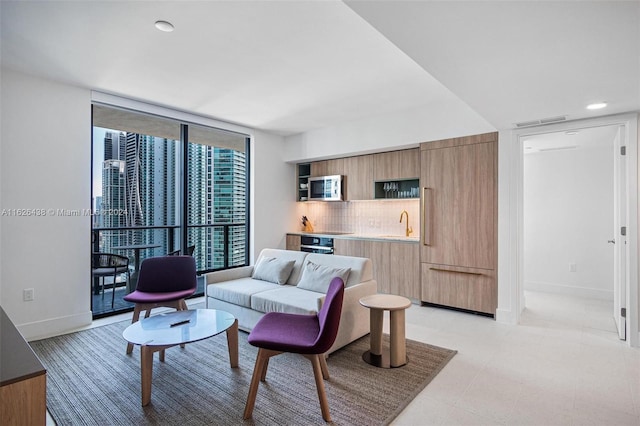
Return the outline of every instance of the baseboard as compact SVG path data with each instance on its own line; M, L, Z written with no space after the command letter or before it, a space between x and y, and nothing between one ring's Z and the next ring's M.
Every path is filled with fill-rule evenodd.
M577 286L572 286L555 283L546 283L542 282L524 281L524 287L525 291L529 290L568 295L602 300L613 301L613 290L603 290Z
M514 310L498 309L496 311L495 318L496 322L513 325L517 324L517 320Z
M27 341L38 340L72 332L83 328L91 324L92 320L92 312L88 311L83 313L61 317L23 324L16 326Z

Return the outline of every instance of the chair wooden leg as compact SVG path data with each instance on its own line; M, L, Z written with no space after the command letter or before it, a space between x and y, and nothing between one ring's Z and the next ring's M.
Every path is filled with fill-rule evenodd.
M316 384L319 401L323 418L327 422L331 422L328 402L325 391L322 368L320 358L324 355L313 355L307 356L312 362Z
M320 363L323 379L327 380L330 379L329 373L326 361L326 358L324 354L322 354L318 356Z
M260 379L261 382L265 382L266 380L266 376L268 368L269 360L269 358L266 358L263 365L261 374Z
M134 308L134 310L132 320L132 324L138 321L140 316L141 308L137 303ZM127 344L126 354L131 354L133 350L133 346L134 346L131 342Z
M260 348L259 348L253 373L248 396L243 416L244 420L251 418L257 394L259 383L266 374L266 370L270 357L280 354L281 352Z
M267 362L269 358L264 356L264 349L260 348L257 355L249 391L243 416L244 420L251 418L257 394L258 387L264 366L266 360Z

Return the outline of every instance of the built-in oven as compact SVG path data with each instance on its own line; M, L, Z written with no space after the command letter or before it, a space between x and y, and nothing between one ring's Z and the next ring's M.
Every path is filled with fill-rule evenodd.
M306 236L301 236L301 242L300 251L313 253L328 254L334 254L333 238L322 237Z

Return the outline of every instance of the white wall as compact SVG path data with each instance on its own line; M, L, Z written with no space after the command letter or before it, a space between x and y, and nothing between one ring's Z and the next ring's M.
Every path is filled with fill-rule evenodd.
M497 130L461 101L453 104L440 103L418 109L400 111L396 113L379 117L371 117L337 126L319 129L292 136L286 137L285 161L296 162L387 151L413 147L422 142L492 132Z
M550 151L524 154L524 289L548 291L609 300L613 300L613 264L614 246L606 242L614 237L613 210L614 197L613 184L613 141L599 141L599 145L582 147L572 150ZM575 272L570 271L570 264L575 264Z
M91 91L49 81L2 69L1 86L0 207L4 209L91 209L90 187L91 181ZM38 217L0 216L0 304L27 339L51 336L91 323L90 217L64 217L48 214ZM227 127L252 135L251 169L252 195L251 229L252 257L263 247L284 247L284 235L290 227L294 212L293 166L283 162L284 138L231 125ZM23 303L22 292L26 288L34 288L36 300Z
M53 213L48 209L90 209L91 123L89 91L62 85L3 70L1 77L2 98L1 195L3 209L44 209L45 216L14 216L5 214L0 219L2 230L2 258L0 304L25 336L39 335L47 322L52 329L63 329L90 321L90 217L64 217ZM26 288L34 288L35 301L23 302L22 291Z

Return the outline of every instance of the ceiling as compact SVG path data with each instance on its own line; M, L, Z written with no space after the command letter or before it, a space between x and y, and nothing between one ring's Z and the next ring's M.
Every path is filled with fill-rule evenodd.
M383 116L428 106L464 103L470 107L475 121L480 117L498 129L512 128L519 122L563 115L570 119L640 110L640 2L544 2L318 1L294 2L258 1L220 2L75 1L0 2L2 67L82 87L154 103L286 136L375 116ZM159 18L173 23L176 31L164 34L153 27ZM594 113L584 108L589 102L607 100L609 107Z

